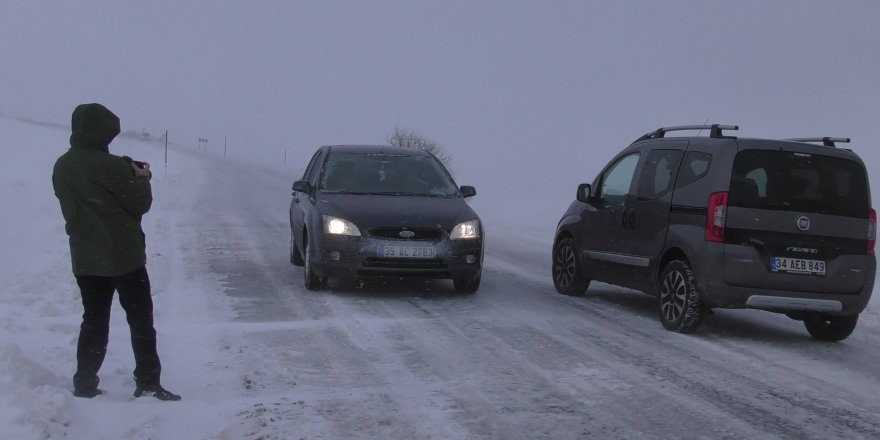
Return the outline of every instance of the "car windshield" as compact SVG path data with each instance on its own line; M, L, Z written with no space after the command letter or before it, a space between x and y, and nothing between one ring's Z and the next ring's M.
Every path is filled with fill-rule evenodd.
M325 192L356 194L405 195L445 197L458 196L458 191L453 181L440 162L432 156L388 154L332 153L328 159L321 182L321 189Z
M730 206L830 214L841 216L867 218L869 207L867 177L861 165L855 161L823 155L771 150L743 150L737 154L734 163L729 195Z

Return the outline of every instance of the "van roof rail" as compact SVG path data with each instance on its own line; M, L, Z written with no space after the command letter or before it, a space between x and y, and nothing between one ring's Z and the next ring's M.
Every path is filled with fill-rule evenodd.
M663 127L648 133L638 138L635 142L652 139L664 138L667 132L675 131L696 130L709 130L709 138L718 138L733 139L733 136L725 136L722 132L722 130L739 130L739 125L731 125L713 124L711 125L693 125L679 126Z
M850 143L851 139L850 138L832 137L818 137L814 138L794 138L784 139L782 140L797 142L811 143L814 142L821 142L824 146L829 147L836 147L836 143Z

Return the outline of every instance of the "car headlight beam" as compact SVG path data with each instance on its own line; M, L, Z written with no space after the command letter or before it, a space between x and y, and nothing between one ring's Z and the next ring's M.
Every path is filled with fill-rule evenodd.
M450 234L450 239L454 240L465 239L475 239L480 237L480 224L478 219L472 220L460 223L453 228Z
M325 215L323 216L325 233L335 235L361 236L361 234L357 226L352 222L333 216Z

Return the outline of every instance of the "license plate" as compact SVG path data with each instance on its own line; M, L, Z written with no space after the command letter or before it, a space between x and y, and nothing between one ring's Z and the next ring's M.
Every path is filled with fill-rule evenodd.
M399 258L434 258L436 254L435 247L431 246L401 246L383 245L378 248L378 257Z
M811 260L795 258L779 257L771 257L771 271L776 272L797 273L801 274L826 275L826 262L819 260Z

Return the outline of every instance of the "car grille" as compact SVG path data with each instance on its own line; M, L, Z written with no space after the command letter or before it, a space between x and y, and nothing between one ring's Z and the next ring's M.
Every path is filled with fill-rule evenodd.
M445 231L437 229L392 227L390 228L375 228L367 230L371 236L377 238L400 240L438 241L444 237ZM413 237L403 237L399 234L403 231L409 231L415 234Z
M400 269L415 269L419 270L446 269L448 265L441 259L424 259L402 258L366 258L363 263L363 267L377 268Z

